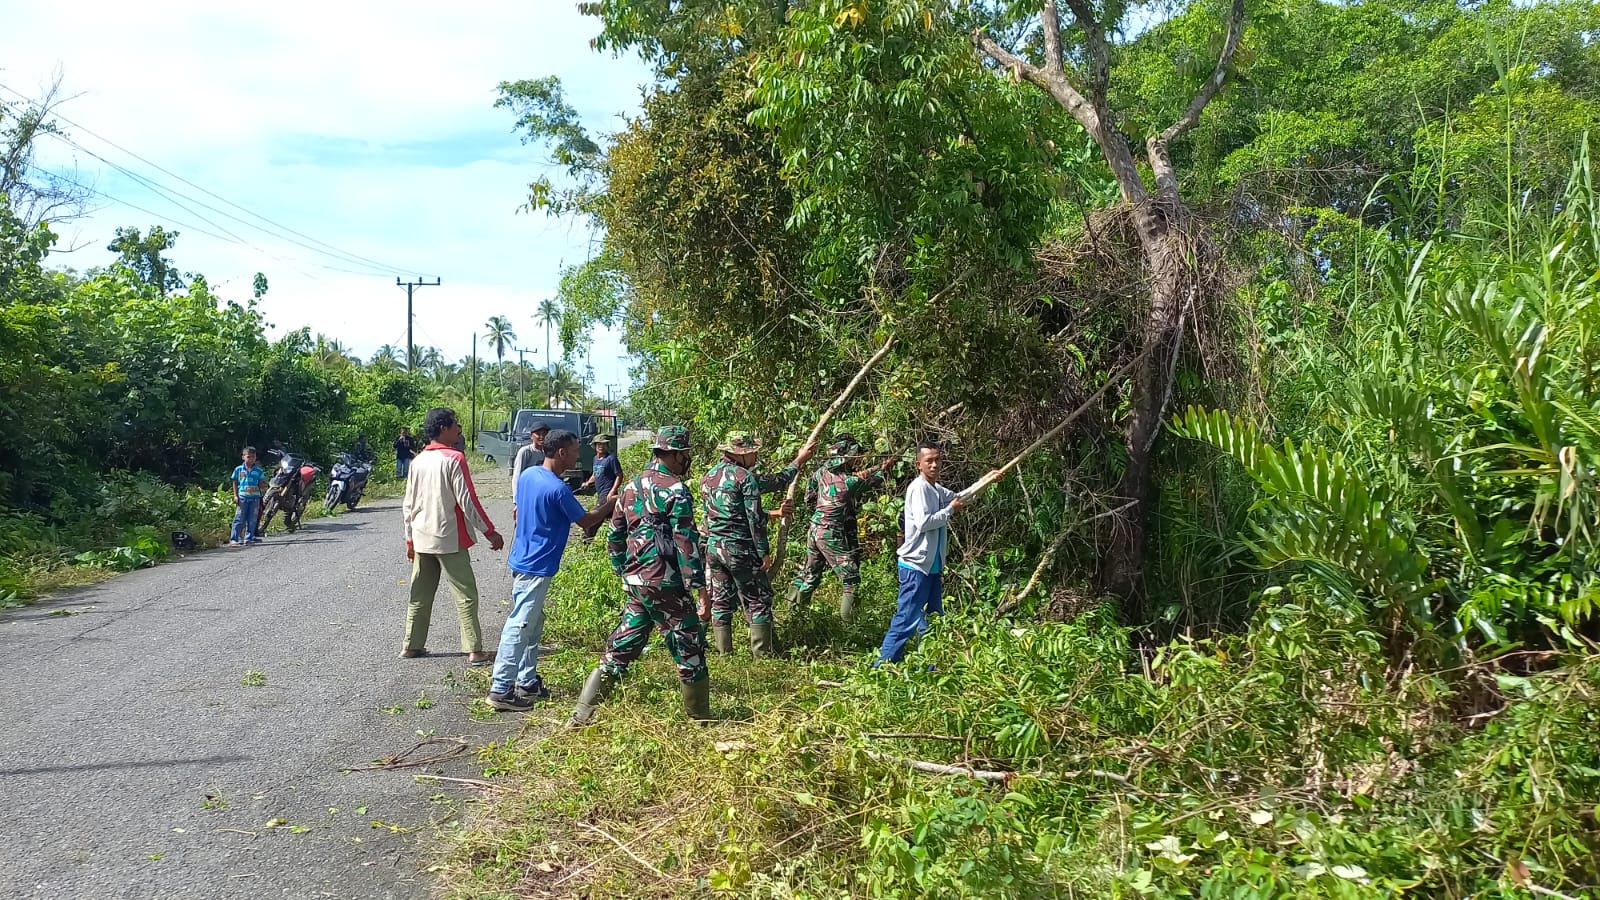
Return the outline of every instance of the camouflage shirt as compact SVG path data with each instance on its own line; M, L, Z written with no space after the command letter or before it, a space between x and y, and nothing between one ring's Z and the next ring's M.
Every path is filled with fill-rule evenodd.
M630 585L695 590L705 586L704 564L700 550L700 538L694 520L694 500L689 488L658 461L654 461L621 488L613 515L607 545L614 570Z
M745 549L762 558L769 552L766 514L759 495L786 488L797 475L796 467L788 466L770 475L763 475L724 459L717 463L701 481L708 549L724 543L731 549Z
M816 506L811 521L814 526L853 536L857 533L857 517L860 505L866 494L875 489L883 482L885 473L880 470L863 477L849 471L845 461L837 458L830 460L812 474L807 484L806 503Z

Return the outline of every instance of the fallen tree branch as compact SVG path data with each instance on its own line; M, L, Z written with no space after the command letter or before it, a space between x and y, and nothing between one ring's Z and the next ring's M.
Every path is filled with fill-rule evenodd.
M581 822L576 822L579 826L599 834L608 840L635 861L663 880L670 880L669 876L639 856L632 850L611 834L600 828Z
M468 752L472 748L465 740L457 738L430 738L418 742L400 753L385 757L373 765L354 767L345 767L341 771L352 772L391 770L419 767L446 761L460 756ZM437 744L451 745L449 749L435 755L414 760L408 758L415 752L425 747Z
M893 763L930 774L962 776L985 782L1006 783L1017 777L1025 776L1051 780L1066 781L1084 777L1096 777L1116 782L1135 793L1144 794L1148 793L1133 784L1128 777L1119 773L1096 769L1075 770L1056 773L1024 773L1012 771L983 770L967 766L950 765L917 760L869 751L865 751L867 756L878 761Z
M895 336L891 333L884 344L862 367L818 420L807 438L806 444L814 445L829 421L845 404L867 374L888 352L894 344ZM774 582L778 581L785 556L787 534L792 516L792 511L780 518L776 539L771 545L771 562L768 569ZM798 472L786 490L783 509L792 510L797 490L803 479Z
M970 767L955 766L910 759L866 750L866 755L875 760L897 764L925 773L943 775L958 775L980 781L1006 783L1018 773L975 769Z
M502 791L511 790L508 786L477 779L459 778L428 774L417 774L412 777L418 781L441 782L469 786L487 790Z
M1048 570L1060 548L1074 531L1076 526L1084 524L1118 513L1135 505L1138 501L1129 501L1119 506L1102 512L1062 530L1042 556L1029 580L1018 594L999 605L994 613L997 617L1007 615L1013 611L1038 588L1044 573Z
M965 737L918 733L864 733L863 737L870 739L884 740L903 739L931 740L955 742L961 743L966 741Z

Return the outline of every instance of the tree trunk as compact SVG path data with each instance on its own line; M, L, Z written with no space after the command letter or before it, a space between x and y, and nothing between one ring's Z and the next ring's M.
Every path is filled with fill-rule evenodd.
M1130 410L1122 432L1127 465L1116 488L1114 502L1127 507L1121 514L1111 517L1103 538L1104 552L1100 575L1102 588L1124 600L1124 613L1130 613L1140 594L1150 522L1157 499L1153 451L1161 430L1170 394L1172 368L1181 330L1190 273L1186 271L1183 234L1172 222L1182 211L1181 203L1149 201L1138 211L1145 267L1150 277L1150 297L1140 342L1141 359L1131 380Z

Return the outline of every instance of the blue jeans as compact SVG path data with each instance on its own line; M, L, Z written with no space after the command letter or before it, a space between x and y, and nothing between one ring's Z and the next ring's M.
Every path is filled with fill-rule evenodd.
M255 540L259 509L261 501L261 497L239 497L236 506L236 512L233 522L229 541L236 542L243 540Z
M900 585L896 612L883 639L878 662L898 662L902 660L908 643L913 636L919 636L928 630L928 616L942 614L942 574L924 574L917 570L899 566L898 571Z
M490 692L508 695L516 684L533 688L539 681L536 665L545 619L545 601L553 576L537 576L513 572L512 607L503 629L491 681Z
M397 459L396 472L398 478L406 478L409 472L410 458Z

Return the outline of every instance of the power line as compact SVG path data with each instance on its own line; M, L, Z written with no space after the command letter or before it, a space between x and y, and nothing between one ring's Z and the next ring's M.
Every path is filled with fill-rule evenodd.
M201 192L260 221L326 249L321 251L314 247L306 248L326 255L333 255L386 272L404 268L386 264L342 249L254 212L175 173L82 125L53 111L52 116L102 141L108 145ZM0 88L38 107L38 101L0 82ZM251 226L264 231L260 226Z
M211 205L166 186L106 158L63 135L49 132L49 136L104 163L199 219L234 239L236 243L241 243L279 262L289 262L229 230L181 202L178 198L197 205L269 236L294 243L325 256L330 256L337 261L370 268L359 262L346 260L288 238L278 235ZM349 272L353 274L388 274L375 270L364 272L334 267L319 263L313 263L338 271Z
M31 163L28 168L42 175L49 175L94 195L100 196L115 203L172 223L227 243L237 243L237 241L218 235L170 216L149 210L107 193L55 173L51 173Z

